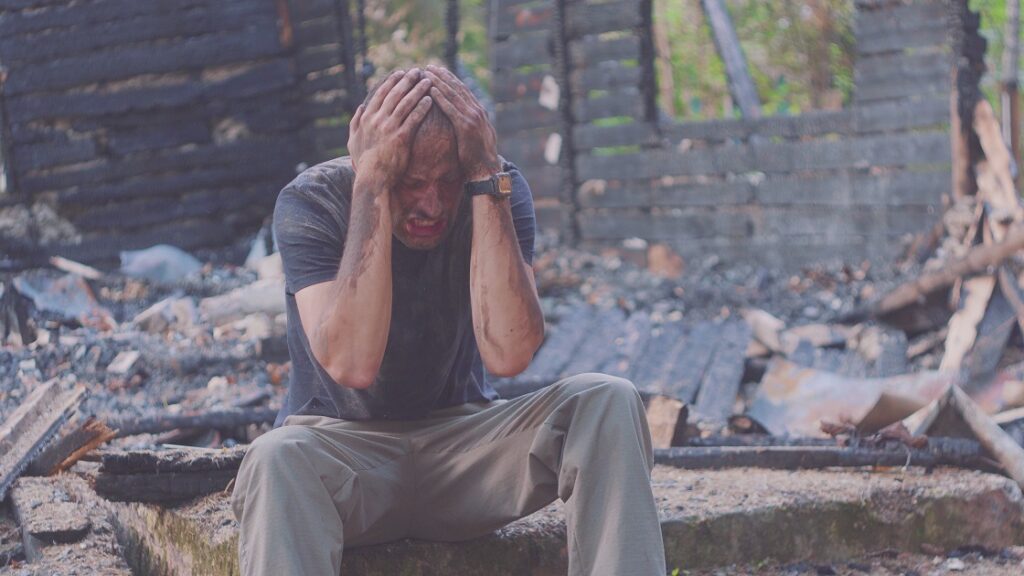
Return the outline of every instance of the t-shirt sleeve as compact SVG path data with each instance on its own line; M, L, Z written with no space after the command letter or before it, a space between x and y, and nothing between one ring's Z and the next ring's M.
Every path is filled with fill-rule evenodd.
M528 265L532 265L535 247L536 219L531 189L521 171L513 164L506 161L504 168L512 177L511 211L515 230L523 258Z
M281 255L287 292L293 294L311 285L332 280L336 276L342 255L345 235L340 223L329 211L319 207L305 195L299 193L292 185L284 189L278 197L275 207L273 221L273 234Z

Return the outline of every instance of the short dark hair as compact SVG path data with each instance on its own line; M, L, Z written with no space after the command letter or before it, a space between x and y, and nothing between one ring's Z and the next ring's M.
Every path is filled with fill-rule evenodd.
M431 132L435 130L441 130L454 135L455 131L454 126L449 118L436 103L432 103L430 108L416 132L417 135L422 131ZM368 91L363 103L364 105L368 103L384 81L392 74L389 72L379 81L374 84Z

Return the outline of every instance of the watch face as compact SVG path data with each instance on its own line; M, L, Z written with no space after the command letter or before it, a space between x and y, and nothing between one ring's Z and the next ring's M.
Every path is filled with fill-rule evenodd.
M498 193L504 196L512 195L512 179L510 173L499 173L497 176L497 189Z

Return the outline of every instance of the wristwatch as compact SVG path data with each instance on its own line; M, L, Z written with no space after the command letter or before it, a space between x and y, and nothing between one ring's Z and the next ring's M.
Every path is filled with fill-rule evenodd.
M511 197L512 191L512 181L511 174L507 172L498 172L486 180L470 182L467 182L464 187L466 194L470 196L489 195L499 199L506 199Z

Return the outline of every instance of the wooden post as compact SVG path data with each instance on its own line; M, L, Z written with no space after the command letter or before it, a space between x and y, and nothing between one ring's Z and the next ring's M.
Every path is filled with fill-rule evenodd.
M459 0L447 0L446 5L446 26L447 36L445 50L445 61L446 65L454 74L459 75L457 68L459 47L458 36L460 25Z
M1006 15L1005 44L1002 59L1001 105L1003 133L1009 137L1013 160L1016 165L1020 158L1020 142L1018 82L1020 18L1020 0L1006 0Z
M727 10L722 0L700 0L710 27L717 50L725 65L731 93L741 111L743 118L757 118L761 116L760 101L748 68L747 63Z

